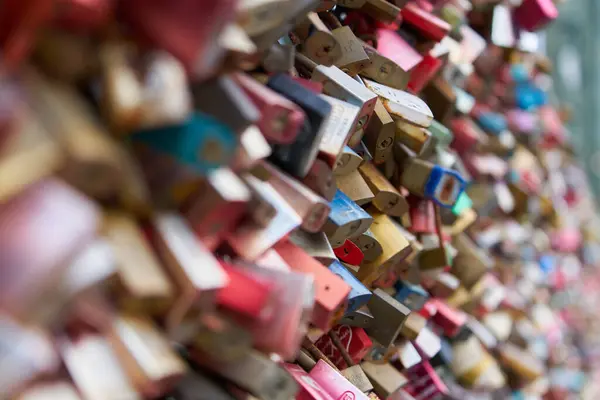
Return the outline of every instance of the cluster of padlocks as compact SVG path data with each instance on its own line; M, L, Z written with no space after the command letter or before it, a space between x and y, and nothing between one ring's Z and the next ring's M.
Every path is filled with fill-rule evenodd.
M552 0L6 0L0 2L0 398L27 400L119 400L142 399L197 400L291 400L594 399L600 396L594 380L600 359L600 326L596 317L599 297L600 236L593 198L568 140L568 108L550 104L552 62L538 53L539 31L559 15Z

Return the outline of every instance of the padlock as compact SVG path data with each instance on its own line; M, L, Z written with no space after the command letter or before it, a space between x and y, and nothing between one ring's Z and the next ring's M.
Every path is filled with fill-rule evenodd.
M172 304L175 297L175 287L166 273L139 225L132 217L124 213L115 211L105 214L103 226L103 232L108 241L114 254L116 267L116 278L113 286L119 305L126 310L134 311L143 311L151 315L162 316Z
M329 329L337 312L343 312L346 306L346 300L352 288L341 278L334 273L325 268L317 261L311 257L303 250L290 242L281 242L273 247L289 265L293 271L306 273L314 277L316 289L315 298L315 307L313 312L311 321L318 328L325 330Z
M336 189L335 177L334 177L332 168L323 160L317 159L310 168L306 176L302 181L302 183L325 199L331 201L335 195Z
M302 227L306 231L314 233L320 231L330 212L330 207L327 201L316 194L293 178L287 175L268 162L262 162L254 168L253 173L256 175L268 175L267 180L274 189L278 192L303 220Z
M395 299L411 310L414 311L420 311L429 298L428 294L421 285L415 285L408 282L398 281L396 285L396 291Z
M360 206L364 206L373 200L374 195L369 186L357 169L344 175L338 175L336 178L337 187L355 203Z
M172 332L183 319L194 309L210 309L214 306L215 298L219 289L225 287L228 281L227 275L218 261L196 237L190 227L180 215L164 212L154 217L153 224L152 241L157 251L159 258L168 270L179 289L179 294L168 313L165 322L168 331ZM203 273L199 274L197 268L198 260L203 260Z
M359 107L344 101L323 94L319 96L326 101L332 106L332 110L325 122L323 126L323 136L319 145L319 157L328 163L331 168L335 167L337 159L342 156L342 152L350 137L356 124L360 111Z
M255 36L270 30L284 23L287 18L289 9L291 8L289 0L243 0L238 3L237 9L239 22L242 28L251 36Z
M410 3L403 7L401 13L403 20L403 22L412 26L419 30L421 34L429 39L439 42L447 35L450 33L451 27L448 23L434 15L420 8L416 4Z
M381 255L383 251L381 244L377 240L371 231L368 230L359 236L352 239L351 238L352 242L356 244L362 252L364 257L364 262L371 262Z
M109 341L100 335L87 335L75 341L63 337L59 342L58 347L67 370L79 393L84 397L93 398L109 397L117 395L132 399L141 399L134 384L127 375L123 365L119 360ZM103 371L100 376L97 371Z
M306 372L302 368L295 364L286 363L282 365L288 373L292 376L299 387L299 391L294 398L298 400L332 400L333 398L327 391Z
M443 123L447 123L454 113L454 110L458 108L458 105L462 105L462 103L458 103L458 97L457 92L448 81L441 76L438 76L430 81L420 94L424 99L432 111L435 119Z
M269 79L267 86L286 97L301 107L305 114L305 122L294 142L290 144L273 146L272 160L285 171L298 178L306 177L317 155L319 146L323 133L323 125L332 109L331 105L321 98L295 81L285 74L276 74Z
M124 314L120 314L115 320L108 335L109 341L119 362L123 367L125 372L139 393L151 397L157 397L169 392L174 386L186 373L187 366L172 347L167 339L149 319L142 317Z
M260 113L260 118L257 123L257 126L270 142L276 143L287 144L292 143L295 139L304 121L304 115L300 107L295 104L291 101L260 83L246 74L238 73L233 76L234 79L258 109Z
M253 176L248 176L246 179L264 198L275 211L275 215L264 224L258 224L253 221L246 221L240 226L228 237L227 241L236 253L246 260L255 260L263 254L292 231L297 228L302 224L302 219L290 205L278 193L269 183L261 181Z
M361 7L361 11L378 20L388 22L395 22L400 15L400 8L391 3L384 0L367 0L365 4Z
M338 190L332 202L330 203L331 211L323 230L327 235L333 247L337 247L342 244L344 240L360 235L368 229L372 221L372 217L355 203L348 198L344 193Z
M372 114L371 120L365 131L365 134L362 139L373 156L373 160L374 164L379 165L383 163L392 156L392 148L395 136L395 126L394 122L382 103L380 99L378 99Z
M361 174L369 186L374 195L374 197L372 201L374 206L380 211L391 216L400 217L408 211L408 204L405 199L372 163L364 163L358 168Z
M201 353L193 353L192 360L207 369L222 376L239 387L262 399L269 400L287 400L294 396L298 389L298 387L293 378L286 372L284 368L264 355L254 350L249 350L243 357L231 361L217 360L208 357Z
M244 182L228 168L220 168L207 174L206 178L200 185L199 190L188 199L183 209L183 214L200 240L211 250L216 249L221 242L234 228L247 213L252 194Z
M368 124L376 102L377 96L364 86L352 78L335 66L327 67L319 64L315 69L311 77L312 81L323 82L323 92L328 95L349 103L359 107L360 109L359 115L355 125L352 130L353 134L348 144L351 147L356 146L360 141Z
M407 391L411 395L424 400L433 400L437 398L447 396L449 389L428 361L424 360L422 363L405 372L405 375L409 381L403 389Z
M408 370L420 364L423 360L419 353L411 341L407 340L401 340L396 342L395 347L394 364L398 366L399 368L404 370Z
M408 91L414 94L420 93L424 88L436 75L441 70L444 65L443 60L432 56L433 49L430 54L426 54L421 62L412 70L407 87Z
M426 128L430 125L433 119L433 115L426 103L417 97L407 92L392 88L367 79L365 79L366 86L379 96L387 110L394 119L402 119L412 124Z
M379 364L368 362L362 362L361 366L373 385L375 391L379 397L387 399L394 396L395 393L407 383L407 378L389 363Z
M433 152L433 147L431 139L431 134L428 130L408 123L402 120L397 120L395 124L396 128L396 134L395 143L401 143L406 146L421 158L428 159Z
M337 322L341 325L346 325L352 327L365 328L369 326L372 322L374 318L366 306L365 306L352 312L348 312Z
M373 387L362 368L360 365L355 364L345 348L338 335L334 331L330 331L328 334L334 345L340 353L348 368L338 371L353 385L362 392L366 394L372 391Z
M363 262L364 256L358 246L351 241L346 239L342 245L334 249L334 252L341 262L353 266L358 266Z
M406 88L409 80L409 75L407 70L403 69L397 60L391 59L389 53L386 57L377 49L368 44L363 42L362 45L371 62L368 66L361 71L361 75L380 83L390 87L402 90ZM398 57L394 53L392 57ZM382 43L381 47L385 50Z
M267 53L261 62L263 68L269 73L280 73L278 72L290 73L290 72L294 66L296 52L296 48L290 44L281 44L276 41L267 51Z
M191 322L190 326L179 330L176 335L171 335L173 339L183 343L189 344L194 350L204 353L209 357L227 362L243 358L247 352L253 346L253 336L248 328L234 318L223 313L211 312L197 312L192 314L188 321ZM190 328L188 333L185 328Z
M352 313L368 303L372 293L347 269L338 261L333 261L328 267L329 270L344 280L351 288L350 293L348 296L348 304L346 313Z
M342 57L342 47L335 37L319 17L317 13L309 12L304 19L295 27L294 32L303 42L301 48L301 52L314 62L321 65L330 66Z
M407 160L404 165L404 169L400 180L403 187L406 187L410 192L419 196L434 200L438 205L448 208L454 205L465 187L465 182L461 176L455 171L446 169L423 160L413 158Z
M458 250L458 254L453 261L452 270L452 274L456 276L460 281L462 285L469 289L474 286L477 281L482 278L486 272L492 265L491 261L488 256L481 251L466 234L463 233L453 238L452 245Z
M368 307L374 317L373 323L366 329L370 336L371 336L385 347L389 347L397 338L410 312L410 310L381 289L377 288L374 292L368 304Z
M333 171L336 176L340 176L347 175L358 168L363 161L362 157L359 156L353 149L348 146L345 146L338 158L334 167Z
M124 22L130 26L133 36L151 44L152 47L162 48L180 60L184 65L189 74L196 79L204 79L211 75L219 66L224 54L224 50L215 39L229 22L235 18L237 1L229 0L215 4L205 1L199 3L187 1L179 3L175 5L167 1L157 0L144 6L143 2L135 1L130 2L119 10ZM199 20L203 21L201 25L195 25Z
M330 265L337 258L327 238L326 234L321 232L313 234L304 231L300 229L297 229L290 234L289 238L293 243L302 248L312 257L326 266Z
M26 188L23 192L0 205L0 235L2 246L2 253L7 257L3 267L8 275L3 281L0 299L1 308L7 313L19 317L21 321L26 321L31 317L31 313L43 307L44 294L48 293L59 281L66 262L80 251L81 247L92 242L99 227L101 215L95 203L63 182L54 178L48 178ZM60 222L56 224L40 224L42 220ZM34 253L23 249L38 249Z
M358 400L368 400L367 396L351 383L341 374L335 370L328 364L322 360L319 360L316 365L308 375L323 388L332 397L336 399L345 400L355 399Z
M373 219L373 223L371 226L371 231L382 247L382 254L370 262L364 263L359 270L357 276L362 282L368 286L380 276L387 267L395 265L407 257L412 251L410 244L402 232L397 227L388 216L371 207L369 212Z
M352 327L344 325L337 325L332 329L338 336L351 359L353 364L357 364L366 356L373 344L373 343L363 328L357 327ZM322 335L315 343L316 346L330 362L338 368L343 370L349 366L329 335Z
M271 319L273 315L273 311L270 304L275 293L275 291L272 285L256 279L242 268L238 268L226 262L220 261L221 266L227 275L228 281L227 285L218 290L216 297L216 302L218 306L248 318L267 320Z
M532 32L540 29L558 17L558 10L556 6L552 1L544 0L526 0L514 10L514 18L519 27Z
M342 26L330 31L340 45L342 52L341 57L336 60L334 64L349 75L353 77L369 66L371 62L360 41L348 26Z

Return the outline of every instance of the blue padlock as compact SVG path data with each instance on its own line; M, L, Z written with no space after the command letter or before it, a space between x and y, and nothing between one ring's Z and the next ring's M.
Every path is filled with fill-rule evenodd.
M459 197L463 192L466 186L466 183L460 174L456 171L444 168L438 165L434 165L428 178L424 188L424 193L425 197L430 198L439 205L446 208L450 208L454 206Z
M130 139L134 145L144 145L160 153L168 155L197 173L204 174L228 164L233 157L238 144L236 135L225 125L210 116L196 112L184 123L179 125L142 130L132 134Z
M507 129L507 122L505 117L501 114L493 112L483 112L477 116L477 121L483 130L490 134L497 136Z
M364 210L354 202L338 188L333 199L330 203L331 210L328 219L323 228L329 239L333 248L338 247L342 245L346 239L357 236L365 232L371 225L373 218Z
M357 310L362 306L367 304L372 295L371 291L364 286L347 268L342 265L339 261L335 260L328 267L329 270L341 278L350 286L351 290L348 299L348 304L346 314L351 313Z
M414 285L407 282L398 281L395 287L397 291L395 295L396 300L404 305L408 308L413 311L417 311L421 310L429 298L429 294L424 290L422 286L418 285Z

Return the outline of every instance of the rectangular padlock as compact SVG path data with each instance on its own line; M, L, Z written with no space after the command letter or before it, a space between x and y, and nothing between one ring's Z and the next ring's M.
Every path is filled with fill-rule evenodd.
M47 400L59 398L66 400L81 400L81 398L75 387L70 382L60 380L58 381L54 381L36 384L25 389L19 395L15 397L15 400Z
M314 233L319 232L326 221L327 217L330 212L330 207L327 201L319 196L295 179L287 175L268 162L262 162L253 169L254 175L266 175L269 183L292 207L302 219L302 228L307 231Z
M350 294L351 288L344 280L326 268L313 258L307 254L304 250L290 242L280 242L274 248L289 265L293 271L300 272L313 276L316 288L315 299L315 307L312 316L312 323L318 328L325 330L329 329L334 318L338 313L342 313L346 307L348 294Z
M323 125L332 109L330 104L285 74L276 74L270 78L267 84L269 88L286 97L301 107L305 114L305 122L294 142L290 144L273 146L273 154L270 158L284 170L294 176L304 178L308 173L315 160L323 134Z
M401 340L395 344L396 349L397 348L394 362L399 368L404 370L408 370L418 365L423 361L419 353L411 341L407 340Z
M306 372L299 366L295 364L286 363L282 365L288 373L293 377L299 387L299 390L295 398L297 400L333 400L334 398L317 382Z
M409 380L409 383L403 388L411 395L423 400L434 400L442 396L442 398L448 394L448 388L436 372L428 361L424 360L422 363L405 372L405 374Z
M374 195L369 186L358 170L354 170L345 175L336 176L336 181L338 189L340 190L359 206L363 206L369 203L374 199Z
M230 361L215 360L208 358L201 354L193 354L193 360L204 367L230 381L240 388L251 393L261 399L268 400L288 400L296 394L298 387L293 378L288 374L284 368L273 361L266 356L254 350L250 350L243 357Z
M321 232L312 234L299 229L297 229L290 234L289 239L296 245L300 247L312 257L326 266L330 265L333 261L338 260L329 242L325 233Z
M457 290L460 285L459 279L455 276L451 274L446 272L442 272L436 276L432 287L428 288L430 292L434 297L445 298L449 297L453 293Z
M302 180L303 184L330 202L335 195L336 189L335 178L333 174L333 170L324 160L317 159L310 168L306 176Z
M120 314L113 322L108 338L116 357L119 361L128 377L140 394L150 397L158 397L170 392L187 371L187 366L172 347L168 340L151 320L143 317L124 314Z
M356 170L364 160L357 152L348 146L345 146L338 158L334 167L333 172L336 176L340 176L347 175L351 172Z
M318 64L326 66L331 66L342 57L342 48L340 44L331 32L315 12L309 12L301 22L295 27L294 32L303 42L301 48L301 52L311 60Z
M422 61L415 67L411 73L409 82L407 86L409 92L416 94L420 93L423 89L440 71L444 65L444 61L442 59L434 57L430 53L425 55Z
M384 0L367 0L360 10L377 20L388 22L391 23L395 22L400 15L400 8L391 3Z
M389 59L399 66L406 75L406 80L404 84L405 86L408 82L408 74L422 61L422 56L408 43L397 33L392 30L379 28L375 33L377 37L377 51L383 56ZM379 82L387 86L392 86L383 82ZM405 89L402 87L396 87L396 89Z
M116 270L115 282L113 286L117 301L124 309L143 311L155 316L162 316L171 305L175 296L175 288L160 262L141 228L133 218L125 213L115 211L106 214L104 219L103 228L104 235L107 239L115 258Z
M434 357L438 354L441 349L441 340L439 336L426 326L419 333L417 337L413 342L413 344L423 359L430 359Z
M205 79L217 69L222 59L224 51L215 39L229 22L235 18L237 1L229 0L220 3L186 1L174 5L166 1L155 1L145 6L143 1L132 1L120 10L124 21L131 27L132 35L158 48L162 48L180 60L184 65L188 73L195 79ZM195 25L201 21L201 25Z
M332 330L337 334L351 359L355 364L359 363L366 356L373 344L373 343L363 328L357 327L352 327L344 325L336 325ZM314 343L334 365L340 369L346 369L348 366L339 350L328 335L323 335Z
M249 273L255 278L271 285L277 295L272 297L270 306L271 319L256 319L248 328L253 336L253 343L254 347L263 351L277 353L286 360L292 360L296 355L308 328L308 324L311 318L314 304L314 277L308 274L291 271L281 271L248 265L244 270Z
M457 99L457 95L452 85L442 77L438 76L429 82L429 83L420 94L432 111L435 119L443 123L447 123L452 116L456 107Z
M481 279L486 272L493 264L487 255L482 252L476 245L466 234L463 233L453 238L452 245L458 250L458 254L453 261L452 270L451 272L460 280L462 285L469 289L474 286L479 279Z
M164 154L175 159L180 163L200 174L205 174L228 163L233 158L237 145L237 139L233 132L224 124L205 114L195 112L190 119L180 125L139 131L131 135L134 146L146 146L160 154Z
M431 199L441 206L448 208L453 206L464 189L465 183L461 176L455 171L447 169L420 159L414 158L407 160L404 164L404 168L400 180L402 186L407 188L410 192L419 196Z
M244 321L240 320L239 323L231 316L215 312L197 312L188 319L189 325L178 331L179 336L171 335L173 339L191 346L192 352L196 351L204 354L208 357L227 362L241 358L253 347L253 336L248 328L243 325Z
M403 326L401 332L402 336L411 341L416 340L421 330L425 327L427 323L427 319L420 315L419 313L411 312L408 317Z
M68 372L75 385L84 398L95 399L99 400L114 397L119 397L127 399L143 399L139 393L125 371L123 365L117 357L109 341L100 335L87 335L75 341L64 339L59 342L59 347L62 358Z
M242 268L238 268L224 261L220 261L221 266L227 275L228 281L227 285L219 290L216 297L216 303L221 307L247 318L269 320L272 316L272 312L269 310L272 297L274 296L275 290L271 284L256 279Z
M5 315L0 318L0 328L3 333L0 339L0 345L3 355L0 365L0 389L5 396L14 397L24 385L41 377L57 374L60 367L60 358L49 334L41 330L23 324Z
M324 123L324 128L323 136L319 145L319 157L328 163L332 168L336 166L336 162L341 155L344 148L350 139L359 116L360 108L357 106L330 96L322 94L320 97L325 100L332 106L332 110Z
M218 261L206 247L197 239L189 226L180 215L165 212L155 216L153 220L153 241L159 257L169 272L179 289L179 295L169 312L165 322L168 330L172 332L192 309L211 309L214 305L215 299L219 290L227 285L228 281L227 275ZM202 259L202 269L198 268L198 261Z
M334 64L349 75L354 76L369 66L371 62L360 41L348 26L343 26L330 31L340 45L342 52L341 57L336 60Z
M413 95L407 92L389 87L365 78L365 83L381 100L386 109L394 119L402 119L411 124L426 128L430 125L433 118L432 112L424 101Z
M372 382L375 392L379 397L387 399L394 395L399 389L407 383L407 378L389 363L379 364L368 362L362 362L361 366L367 375L370 381Z
M252 193L240 178L228 168L220 168L208 173L205 180L201 183L198 192L190 196L185 205L182 212L198 237L209 249L213 250L217 248L221 242L234 228L247 213Z
M404 235L387 215L381 213L373 207L370 207L369 212L373 219L373 223L370 229L374 236L381 245L382 249L382 253L373 261L364 263L359 270L357 277L368 286L380 276L387 267L395 265L404 259L412 252L412 248Z
M348 144L351 148L355 146L360 142L364 133L364 129L368 126L369 120L374 109L377 97L372 92L335 66L327 67L319 64L315 69L311 77L312 81L320 82L324 83L323 92L328 95L342 100L359 107L360 111L356 124L353 129L353 134Z
M395 143L401 143L417 154L420 158L429 159L433 148L431 140L431 135L427 129L408 123L403 120L397 120L395 124L396 132Z
M23 110L23 116L19 122L21 127L14 136L10 135L4 144L1 138L0 145L3 154L0 160L0 202L5 202L24 188L60 170L65 162L65 157L60 144L47 130L40 119L30 108Z
M258 123L260 116L260 112L238 83L232 77L226 76L223 76L206 81L201 84L192 86L195 109L225 123L232 131L238 134L250 125Z
M270 30L284 23L288 16L291 1L287 0L241 0L237 6L237 10L241 26L250 36L255 36Z
M409 73L387 56L385 56L373 47L366 43L362 42L363 47L370 60L370 64L360 72L361 75L387 86L402 90L406 88L409 81Z
M358 236L369 228L373 220L371 216L361 208L342 192L338 189L332 202L330 203L331 209L327 222L324 226L323 230L327 235L333 247L339 247L346 239Z
M290 205L268 182L264 182L257 178L249 175L245 179L276 211L275 216L267 221L263 224L258 224L252 221L247 221L228 237L228 243L243 259L251 261L256 259L284 238L292 231L298 228L302 223L302 219Z
M374 195L372 202L375 207L381 212L394 217L399 217L408 212L409 207L405 199L377 168L373 163L363 163L359 168L360 173L367 183Z
M267 51L267 53L261 62L262 67L269 73L276 73L281 72L286 73L290 73L294 67L296 48L290 44L283 44L276 42Z
M413 311L417 311L421 310L429 298L429 294L425 291L421 285L415 285L408 282L402 281L398 281L396 285L396 291L395 299Z
M375 106L370 122L366 129L363 137L363 141L373 156L373 163L379 165L383 163L388 159L393 156L392 149L395 138L395 124L389 113L388 113L380 99L378 99Z
M63 272L70 259L80 251L82 247L92 242L100 223L100 215L98 207L91 200L61 181L53 178L49 178L30 186L18 195L0 205L0 234L1 252L4 257L3 268L7 275L3 280L0 295L0 307L9 314L17 316L22 320L29 320L30 314L43 306L44 294L49 293L60 280ZM59 224L38 223L40 221L60 221ZM23 249L37 249L33 253Z
M348 296L348 301L347 312L353 312L367 304L371 296L371 292L347 269L338 261L333 261L328 267L329 270L344 280L351 288L350 293Z
M558 17L559 13L556 4L549 0L525 0L521 5L514 9L514 21L522 28L531 32L539 30Z
M342 375L328 364L320 359L308 375L315 381L328 393L335 399L345 400L349 399L364 400L368 400L368 397L352 384Z
M373 386L365 373L360 365L355 365L340 371L341 374L353 385L359 390L367 395L373 391Z
M247 75L242 73L234 74L235 80L258 109L260 113L260 118L256 125L271 143L275 143L288 144L293 142L298 134L304 119L303 111L296 104Z
M374 316L374 320L370 327L366 329L367 333L385 347L388 347L395 342L407 318L411 311L388 294L381 289L376 288L368 304L368 308Z
M178 384L173 393L174 398L178 400L236 400L230 393L228 393L221 383L214 380L202 374L193 372L189 372Z
M451 28L450 24L433 14L428 12L412 2L403 7L401 13L404 23L410 25L418 30L425 38L439 42L450 33Z

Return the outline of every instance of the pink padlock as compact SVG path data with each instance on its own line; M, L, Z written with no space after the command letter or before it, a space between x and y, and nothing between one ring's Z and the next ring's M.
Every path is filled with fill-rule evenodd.
M514 10L514 20L521 28L531 32L539 30L558 17L559 12L556 6L552 0L524 0L522 4Z
M297 400L335 400L324 388L299 366L295 364L286 363L282 365L286 370L294 379L300 388L295 398Z
M345 377L335 370L328 364L320 359L311 371L309 375L312 378L335 400L369 400L367 396L346 379Z

